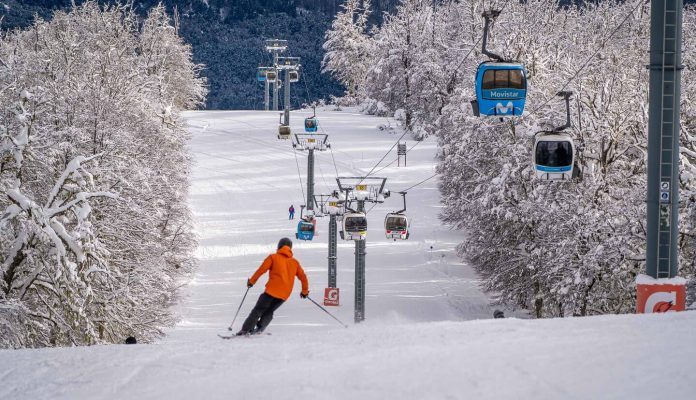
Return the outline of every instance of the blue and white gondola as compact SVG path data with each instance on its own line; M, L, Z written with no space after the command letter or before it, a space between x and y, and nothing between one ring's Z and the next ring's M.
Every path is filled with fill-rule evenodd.
M312 222L304 220L300 220L297 226L297 230L296 237L299 240L312 241L315 233L315 224Z
M477 70L476 79L476 102L473 103L475 116L496 116L500 117L511 116L519 116L523 113L526 99L527 85L526 71L523 65L519 63L487 61L480 64Z
M304 120L304 128L306 132L317 132L318 128L318 120L314 115L313 117L309 117Z

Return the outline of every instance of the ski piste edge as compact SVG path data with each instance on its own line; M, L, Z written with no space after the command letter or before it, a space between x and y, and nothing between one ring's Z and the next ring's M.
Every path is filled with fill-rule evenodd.
M261 333L263 334L243 335L238 335L234 334L230 335L226 335L218 334L217 336L223 339L228 339L226 340L237 338L244 338L248 339L260 337L265 336L269 336L272 334L270 333Z

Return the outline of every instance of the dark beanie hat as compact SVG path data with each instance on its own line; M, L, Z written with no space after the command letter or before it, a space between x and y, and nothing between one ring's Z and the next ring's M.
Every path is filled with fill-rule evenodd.
M280 249L285 246L292 248L292 241L288 238L282 238L278 243L278 247L276 248Z

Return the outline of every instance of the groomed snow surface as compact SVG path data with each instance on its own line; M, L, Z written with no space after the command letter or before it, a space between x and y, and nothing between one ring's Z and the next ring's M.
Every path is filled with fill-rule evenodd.
M351 327L345 329L308 301L299 298L299 281L291 298L277 312L267 335L222 341L216 334L225 332L246 290L245 281L284 235L296 241L293 250L309 275L311 296L321 304L327 280L327 218L319 221L320 234L313 242L299 243L294 239L295 221L287 221L288 206L304 204L298 169L305 185L307 154L293 151L289 142L276 139L276 112L199 112L187 114L193 135L191 149L197 159L190 198L200 240L198 273L185 289L180 306L181 322L161 341L152 345L123 345L8 351L0 351L0 399L510 399L623 399L692 398L696 392L696 312L539 320L510 318L493 320L488 298L477 287L477 279L471 268L457 260L453 249L463 236L438 223L439 199L435 178L409 191L407 202L413 232L407 242L392 242L383 237L382 226L385 212L401 208L400 197L394 196L368 214L366 321L353 325L353 242L339 242L338 285L341 290L341 306L329 310ZM334 152L316 152L316 193L327 193L335 187L335 176L367 174L401 134L376 129L395 122L350 112L320 111L320 133L329 133ZM434 174L436 142L429 140L419 143L408 154L408 167L387 166L396 159L395 150L377 167L372 175L388 177L387 187L396 193ZM264 287L265 277L249 293L234 328L238 329ZM300 132L307 111L292 112L293 132ZM417 143L406 137L409 149Z

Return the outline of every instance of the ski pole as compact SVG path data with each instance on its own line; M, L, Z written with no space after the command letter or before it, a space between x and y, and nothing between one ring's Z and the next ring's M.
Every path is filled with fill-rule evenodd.
M233 320L228 328L229 332L233 330L233 325L240 311L246 297L251 287L247 287L247 289L239 306L233 319Z
M346 328L348 328L348 325L347 325L342 322L327 310L312 299L311 297L307 296L308 299L318 307L333 318L334 319Z

